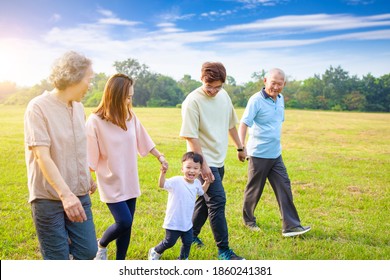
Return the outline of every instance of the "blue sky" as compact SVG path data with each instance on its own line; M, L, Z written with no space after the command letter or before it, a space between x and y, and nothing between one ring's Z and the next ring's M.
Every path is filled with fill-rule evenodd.
M290 79L302 80L322 73L331 66L340 66L351 74L361 76L370 73L377 77L390 73L390 5L388 0L224 0L205 1L191 0L178 1L170 0L166 1L84 0L34 0L0 1L0 81L9 80L21 85L34 85L47 77L53 60L69 49L78 51L93 59L95 72L114 73L113 63L131 58L149 66L151 71L170 76L177 80L188 74L199 80L201 64L205 61L221 61L226 67L229 75L235 78L238 83L250 81L252 72L278 67L285 70Z

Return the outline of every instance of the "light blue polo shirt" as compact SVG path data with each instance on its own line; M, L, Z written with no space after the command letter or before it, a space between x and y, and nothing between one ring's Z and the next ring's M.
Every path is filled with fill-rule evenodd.
M282 94L279 94L275 102L271 97L267 95L263 88L261 91L251 96L249 100L241 120L244 123L249 127L249 136L247 146L247 152L249 156L261 158L274 159L280 156L282 151L281 142L281 130L284 119L284 99Z

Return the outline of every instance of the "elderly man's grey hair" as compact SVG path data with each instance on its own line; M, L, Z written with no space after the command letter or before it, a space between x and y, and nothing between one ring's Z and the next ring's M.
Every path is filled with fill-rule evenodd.
M278 68L274 68L270 69L266 75L267 80L272 74L278 74L282 76L283 76L284 82L287 82L287 78L284 71Z

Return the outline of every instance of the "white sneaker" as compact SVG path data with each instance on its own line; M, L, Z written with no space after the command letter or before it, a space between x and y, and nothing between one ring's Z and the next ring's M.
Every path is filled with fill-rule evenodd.
M159 260L161 256L161 254L159 254L155 251L154 247L150 249L148 253L148 259L151 260Z
M99 247L99 240L97 240L98 244L98 250L95 258L93 259L96 260L107 260L107 248L103 248Z

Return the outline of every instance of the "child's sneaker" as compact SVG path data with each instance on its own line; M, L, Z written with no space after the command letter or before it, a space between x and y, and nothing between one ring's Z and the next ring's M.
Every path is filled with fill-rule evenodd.
M151 260L159 260L161 256L161 254L159 254L156 252L154 247L150 249L148 253L148 259Z
M194 245L199 248L204 246L204 244L200 238L196 237L194 237L193 240L192 245Z
M99 245L99 239L97 240L98 246L98 250L95 258L93 259L96 260L107 260L107 248L101 248Z

